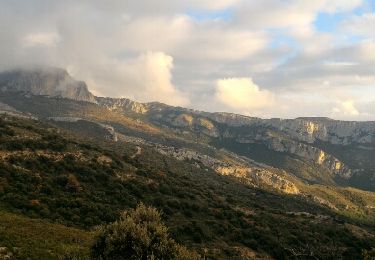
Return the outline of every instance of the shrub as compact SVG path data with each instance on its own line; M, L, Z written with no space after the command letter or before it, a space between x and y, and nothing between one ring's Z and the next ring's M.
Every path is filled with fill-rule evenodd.
M139 204L135 210L125 211L121 216L119 220L102 228L92 248L92 257L95 259L168 259L184 259L189 260L200 259L199 255L194 252L188 251L185 247L178 244L170 237L166 226L162 223L160 212L154 208Z

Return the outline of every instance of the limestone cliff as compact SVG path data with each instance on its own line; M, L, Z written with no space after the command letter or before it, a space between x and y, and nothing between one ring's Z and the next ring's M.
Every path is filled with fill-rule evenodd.
M0 73L0 91L23 92L34 95L43 95L47 96L67 98L75 100L96 103L94 95L90 93L85 82L81 81L77 81L70 76L65 70L56 68L35 68L31 69L22 69L9 71Z
M263 142L267 145L269 149L280 152L285 152L289 153L294 154L300 157L308 160L314 163L322 166L326 168L331 172L343 178L347 179L352 176L352 171L342 162L333 156L327 153L322 150L307 144L285 139L281 139L276 137L269 136L262 138Z
M101 105L112 111L127 112L132 112L140 114L144 114L149 111L148 104L147 104L136 102L126 98L116 98L100 97L96 97L97 102Z

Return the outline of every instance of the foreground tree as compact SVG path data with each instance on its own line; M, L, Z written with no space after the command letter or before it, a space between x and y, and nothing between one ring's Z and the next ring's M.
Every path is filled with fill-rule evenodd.
M92 257L95 259L142 259L146 260L151 259L174 259L189 260L200 259L199 255L194 252L188 251L185 247L178 244L169 236L167 228L161 221L161 214L157 209L140 204L135 210L125 211L121 216L119 220L102 228L92 248Z

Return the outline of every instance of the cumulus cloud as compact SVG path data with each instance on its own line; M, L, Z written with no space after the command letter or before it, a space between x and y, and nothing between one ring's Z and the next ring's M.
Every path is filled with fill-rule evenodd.
M26 3L12 0L3 0L0 4L0 50L1 54L0 69L36 64L67 68L76 78L87 81L90 89L98 95L131 98L141 101L159 101L174 105L180 105L212 111L219 110L259 115L291 117L296 116L332 116L338 118L360 118L375 119L374 105L375 67L375 39L372 27L374 20L373 11L359 12L367 0L266 0L262 1L234 0L195 0L177 1L173 0L137 1L111 0L105 2L100 0L64 1L31 0ZM345 18L336 28L322 32L314 24L323 12ZM208 18L200 19L196 13ZM240 78L249 74L253 78Z
M97 95L116 97L125 97L144 102L148 102L159 101L167 104L179 106L185 106L189 104L189 98L187 94L177 89L172 81L173 58L162 52L147 52L136 57L123 60L106 60L104 64L101 64L107 68L96 68L86 67L82 69L73 66L69 67L70 72L78 77L83 77L87 79L89 85L93 87Z
M136 100L145 101L158 101L173 105L183 106L188 104L188 97L180 91L173 85L172 80L173 59L172 57L161 52L149 52L139 56L135 59L122 65L122 68L120 72L123 78L121 82L124 86L118 90L121 93L118 93L126 96L133 95ZM129 87L133 90L134 91L129 91Z
M251 78L229 78L225 79L217 80L216 89L216 96L217 100L232 109L246 111L257 110L262 108L269 107L273 105L274 97L271 92L266 90L262 90L255 84Z
M340 102L337 107L334 108L333 111L335 113L352 116L356 116L360 114L357 108L355 107L354 102L353 100L346 100L341 102Z

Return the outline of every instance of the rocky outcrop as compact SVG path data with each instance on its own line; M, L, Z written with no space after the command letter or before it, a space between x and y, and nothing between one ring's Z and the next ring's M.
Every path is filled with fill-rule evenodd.
M22 92L34 95L43 95L53 97L58 97L67 98L75 100L96 103L95 97L88 89L84 81L77 81L70 76L65 70L56 68L35 68L33 69L14 70L0 73L0 91Z
M229 113L212 113L197 111L193 111L196 115L203 116L215 122L226 125L230 127L253 126L261 127L278 130L287 134L291 137L297 140L309 143L313 143L318 140L332 143L333 144L347 145L353 143L367 144L371 143L375 143L375 122L367 122L345 121L334 120L327 118L307 118L285 119L274 118L270 119L263 119L235 114Z
M329 142L333 144L347 145L353 143L375 143L375 122L364 122L342 121L333 120L326 118L299 118L295 119L290 119L286 120L278 119L265 120L264 122L266 126L268 125L280 130L301 141L304 141L309 143L313 143L318 140Z
M375 143L375 122L366 122L344 121L333 120L328 118L310 118L280 119L276 118L270 119L263 119L227 113L208 113L202 112L198 114L203 114L209 118L219 123L223 123L233 127L246 126L256 126L276 129L285 133L297 140L310 143L313 143L318 140L332 143L333 144L347 145L353 143L360 143L362 144Z
M352 171L342 162L333 156L316 147L306 144L288 139L279 138L270 134L266 135L257 135L255 140L259 142L260 141L266 145L270 149L279 152L284 152L296 155L300 157L308 160L314 163L322 166L329 170L332 173L341 177L345 179L352 177ZM246 142L246 139L238 139L237 142Z
M140 103L125 99L97 98L98 103L112 110L121 110L124 112L134 112L140 114L148 114L154 116L156 120L163 119L157 112L163 111L175 119L175 126L183 127L191 125L192 119L201 118L205 118L206 122L222 124L232 127L254 126L277 130L282 132L299 141L310 143L320 140L334 144L347 145L353 143L358 143L362 144L375 143L375 122L365 122L343 121L334 120L327 118L307 118L285 119L274 118L270 119L264 119L229 113L212 113L177 107L173 107L158 103ZM188 121L186 115L190 117Z
M224 161L192 150L181 148L171 147L144 141L145 140L130 137L126 137L126 141L138 144L148 145L152 146L161 154L173 157L181 161L191 161L196 167L203 168L208 168L213 170L219 174L224 175L231 176L239 179L250 186L267 188L289 194L299 194L300 192L296 185L291 181L288 180L281 175L272 171L271 167L264 165L261 167L255 164L254 165L248 160L237 157L233 158L237 163ZM227 156L231 156L228 152Z
M211 113L206 112L196 111L197 114L204 116L216 122L224 124L231 126L236 126L234 127L243 126L257 124L261 124L263 120L259 118L253 117L249 117L247 116L230 113L225 113L221 112Z
M193 131L213 137L217 137L219 136L219 132L215 125L209 120L205 118L196 116L191 114L190 114L185 113L174 116L175 117L172 116L168 118L164 118L163 121L173 126L173 127L184 128L188 128Z
M104 124L99 124L101 123L97 124L100 125L105 131L106 129L107 134L104 137L105 139L116 142L118 141L118 137L116 132L114 128L110 125Z
M149 110L149 106L148 104L136 102L129 99L123 98L116 98L100 97L96 97L96 99L99 105L103 106L112 111L127 112L125 113L132 112L139 114L144 114L148 112Z
M227 175L232 176L239 178L248 183L252 184L257 187L267 187L289 194L299 194L300 192L296 185L292 182L266 168L248 167L231 166L229 167L218 167L214 170L223 175Z

